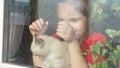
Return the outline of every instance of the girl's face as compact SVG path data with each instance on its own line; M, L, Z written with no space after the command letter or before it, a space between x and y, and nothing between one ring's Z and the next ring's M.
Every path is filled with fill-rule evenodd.
M87 23L88 25L87 19L88 18L84 16L84 15L77 11L76 10L74 6L75 5L71 5L66 3L62 3L58 5L58 12L59 22L65 21L63 22L68 23L69 23L73 29L77 38L80 39L84 37L85 37L85 35L88 30L88 26Z

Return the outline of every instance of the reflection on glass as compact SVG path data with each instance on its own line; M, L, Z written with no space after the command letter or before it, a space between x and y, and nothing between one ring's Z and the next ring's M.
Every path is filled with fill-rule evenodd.
M119 54L120 56L120 26L119 28L120 22L120 0L92 0L87 3L87 1L84 3L89 4L87 8L82 1L86 1L85 0L74 0L76 1L68 0L63 1L53 0L8 0L7 6L7 10L6 14L9 14L4 19L8 21L5 25L9 26L3 28L8 30L7 31L4 36L5 36L4 40L6 41L7 45L4 45L4 55L5 59L2 61L18 64L33 65L32 56L31 48L32 38L31 32L29 31L29 27L32 23L41 18L44 22L48 21L49 22L48 27L45 34L56 37L58 38L58 34L66 43L66 39L59 33L65 33L64 36L66 35L69 30L69 29L64 27L63 26L67 24L64 23L69 23L70 26L66 26L74 30L70 37L74 37L75 36L79 42L84 44L80 44L81 51L85 54L85 58L90 65L90 67L99 66L106 68L114 68L120 65ZM65 30L60 31L58 27L63 27L64 29ZM64 24L61 26L58 24ZM98 63L101 62L101 64ZM83 5L82 7L80 6ZM40 65L35 65L38 66Z
M8 28L7 35L5 36L8 36L7 41L8 39L8 43L7 48L9 48L4 50L6 50L5 53L7 53L6 58L5 60L2 61L13 63L11 62L16 63L20 63L25 64L23 63L30 64L31 60L30 59L31 57L29 56L31 56L28 48L30 47L28 41L31 41L26 39L30 39L30 38L28 34L26 33L30 33L29 32L27 28L29 26L27 26L30 22L30 0L23 0L25 1L19 0L11 0L6 2L9 2L7 7L8 8L6 14L8 14L6 18L5 17L6 21L8 18L8 22L5 24L9 26L4 28ZM28 36L29 38L25 38L25 36ZM23 60L27 59L26 60L26 61ZM24 43L25 42L27 43Z

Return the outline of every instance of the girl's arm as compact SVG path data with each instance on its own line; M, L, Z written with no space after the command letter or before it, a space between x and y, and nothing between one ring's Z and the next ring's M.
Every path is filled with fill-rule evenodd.
M74 41L70 43L68 47L69 49L70 57L72 68L89 68L88 64L87 63L81 53L78 42L76 41Z
M33 56L33 65L37 67L41 67L43 59L42 58L42 57L37 56L33 55L32 58Z

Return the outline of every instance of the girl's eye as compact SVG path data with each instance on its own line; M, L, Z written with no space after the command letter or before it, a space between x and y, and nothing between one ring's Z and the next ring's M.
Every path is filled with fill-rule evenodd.
M68 21L75 22L81 21L80 20L80 18L72 18Z
M64 19L59 18L59 21L64 21Z

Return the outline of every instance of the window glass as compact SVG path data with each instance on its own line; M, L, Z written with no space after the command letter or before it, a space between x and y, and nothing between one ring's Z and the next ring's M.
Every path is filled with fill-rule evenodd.
M5 0L5 9L4 7L5 12L4 17L5 15L4 20L4 43L2 44L4 44L3 48L4 46L3 53L4 51L3 56L3 62L6 62L18 64L32 64L31 61L32 63L31 57L31 53L29 47L30 49L31 35L29 33L28 26L30 23L30 15L31 17L30 12L31 8L30 7L30 0Z
M11 63L19 65L33 65L32 57L32 53L30 47L31 47L32 37L32 36L29 30L29 25L34 21L39 18L44 18L44 20L49 21L50 24L49 25L48 31L46 33L49 35L53 35L51 34L55 33L55 29L57 28L57 18L56 14L57 16L56 7L57 7L56 5L57 1L55 0L50 0L52 1L46 0L5 0L5 12L4 17L5 15L4 22L4 39L3 44L4 44L3 48L4 46L3 53L3 62Z
M69 29L70 27L72 33L69 39L74 35L77 40L82 42L84 44L80 44L80 47L83 54L85 53L85 58L90 65L91 63L91 66L101 66L108 68L114 68L120 66L120 59L119 61L120 53L120 26L119 28L120 22L120 0L74 0L76 1L68 0L19 0L5 0L5 6L4 10L5 10L4 18L3 47L3 62L8 63L10 63L20 65L24 65L33 66L32 54L33 54L31 50L31 44L34 40L29 28L30 28L30 25L34 25L32 23L39 19L40 21L40 18L46 22L48 21L48 27L45 34L49 36L52 36L56 38L61 42L65 41L66 43L66 39L64 38L70 30ZM53 44L51 43L56 41L53 41L49 44ZM99 63L102 62L100 65L97 63ZM68 25L70 26L66 26L66 24ZM86 2L81 2L84 1Z

